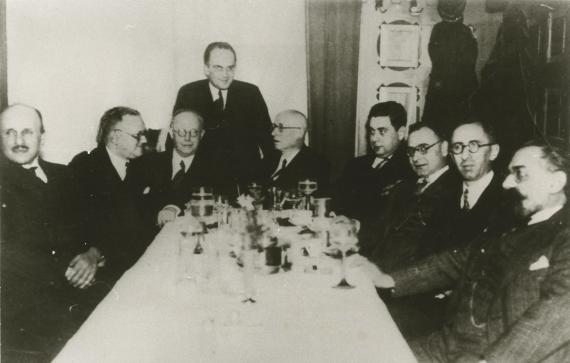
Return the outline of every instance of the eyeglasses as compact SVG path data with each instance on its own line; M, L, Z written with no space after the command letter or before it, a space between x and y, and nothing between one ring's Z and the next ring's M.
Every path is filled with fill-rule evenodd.
M478 152L481 147L490 146L494 144L492 143L485 144L481 144L477 141L473 140L467 144L459 143L461 142L453 143L451 146L451 153L457 155L459 155L463 153L466 147L470 153L474 153Z
M283 130L290 129L302 129L302 127L299 127L285 126L282 124L273 124L272 126L272 130L274 130L278 129L280 131L278 132L283 132Z
M9 129L5 131L5 135L9 137L17 137L18 135L19 134L22 136L20 137L27 137L35 135L35 132L31 129L25 129L20 132L20 133L19 132L13 129Z
M114 131L120 131L131 137L137 141L137 142L141 142L142 137L146 137L146 130L143 130L136 134L132 134L121 129L117 129L119 128L112 130Z
M416 147L407 147L406 152L409 157L413 157L417 151L421 155L426 155L428 150L437 144L441 142L441 140L439 140L434 143L429 145L427 144L421 144Z
M199 136L201 134L201 130L195 129L188 130L182 129L175 129L171 130L177 135L182 138L186 138L188 136L195 138Z

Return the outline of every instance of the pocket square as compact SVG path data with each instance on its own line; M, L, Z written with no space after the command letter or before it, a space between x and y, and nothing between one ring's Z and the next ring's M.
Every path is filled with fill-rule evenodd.
M529 266L529 271L534 271L542 269L547 268L550 266L549 263L549 261L546 256L542 255L541 257Z
M145 195L149 193L150 191L150 186L148 186L143 190L143 194Z

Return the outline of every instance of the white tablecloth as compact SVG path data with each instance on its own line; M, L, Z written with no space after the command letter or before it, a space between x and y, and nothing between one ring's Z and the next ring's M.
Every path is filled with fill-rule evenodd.
M315 362L415 362L413 355L369 281L355 270L349 274L349 280L357 288L345 290L331 288L339 279L338 274L292 272L255 276L256 304L243 304L240 296L217 293L205 293L191 281L181 281L177 261L179 252L180 230L184 220L179 219L164 228L137 263L118 282L56 358L55 362Z

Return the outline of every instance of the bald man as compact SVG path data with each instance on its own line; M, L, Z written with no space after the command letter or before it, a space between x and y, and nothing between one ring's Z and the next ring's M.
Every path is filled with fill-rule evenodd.
M306 116L302 113L296 110L286 110L279 113L275 118L273 125L272 137L274 146L277 152L269 156L264 159L264 178L268 187L277 187L283 190L297 189L297 185L299 181L307 179L312 179L317 181L319 190L322 193L328 190L330 171L328 162L309 147L305 145L304 141L308 130L308 124Z
M65 166L48 162L40 158L40 149L45 133L41 113L36 109L27 105L17 104L9 107L0 114L0 124L2 143L2 157L0 163L1 184L0 195L2 209L1 228L1 284L2 288L1 313L2 361L49 361L78 327L84 314L83 305L79 304L80 292L71 286L87 287L92 277L88 273L96 268L96 260L90 267L89 253L79 254L83 249L79 221L79 205L71 173Z

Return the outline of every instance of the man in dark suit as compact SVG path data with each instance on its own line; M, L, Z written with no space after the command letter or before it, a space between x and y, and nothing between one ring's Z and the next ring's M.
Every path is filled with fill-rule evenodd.
M145 200L150 190L137 173L136 165L131 165L135 159L141 156L143 145L146 141L144 134L145 126L139 112L128 107L115 107L103 113L97 137L98 146L89 153L83 152L74 157L69 165L79 183L85 214L85 224L89 232L87 242L90 247L89 253L98 260L105 259L105 267L97 272L97 279L113 284L143 253L152 235L154 225L151 221L150 211L145 208Z
M384 197L390 193L391 189L405 179L414 177L409 165L402 142L406 132L406 112L403 106L392 101L375 104L371 109L367 119L366 128L369 145L371 153L353 159L348 162L341 176L336 184L333 199L333 208L338 213L362 220L378 214L383 204Z
M84 250L78 216L80 211L75 185L70 173L65 166L48 162L39 157L40 148L44 133L42 118L39 111L29 106L18 104L8 107L0 116L2 143L0 199L2 208L1 229L1 282L2 290L1 313L2 361L44 362L50 360L76 330L88 312L80 300L80 292L70 285L86 288L89 281L74 273L73 266L88 263L77 255Z
M179 109L174 112L169 131L173 141L173 150L147 155L141 158L140 167L145 174L145 179L150 188L149 197L150 203L149 207L159 226L173 220L184 211L186 204L191 198L193 188L203 186L218 187L218 183L213 176L213 170L216 168L201 147L201 140L204 134L204 119L195 111L188 109Z
M329 183L329 163L304 143L307 132L307 120L304 114L296 110L286 110L279 113L275 118L272 132L274 147L278 152L270 155L264 159L263 178L267 181L263 184L269 187L276 187L283 190L296 190L300 181L308 179L317 181L319 191L326 193Z
M216 157L216 165L228 171L229 177L226 184L244 186L255 178L261 163L261 153L266 156L272 151L271 134L271 122L265 102L259 90L255 85L233 79L236 65L236 53L229 43L221 42L215 42L208 45L204 54L204 71L207 79L201 80L184 85L180 88L174 107L174 111L180 108L189 108L194 110L204 117L206 133L202 145L206 153Z
M505 189L511 189L519 196L515 210L523 223L497 237L485 233L463 248L449 250L432 256L388 275L382 272L374 265L360 260L376 286L385 289L391 296L402 296L420 293L434 289L454 288L444 327L439 331L414 341L410 345L420 362L567 362L570 358L570 230L567 204L567 186L570 162L567 152L550 140L529 143L517 151L509 165L510 173L502 184Z

